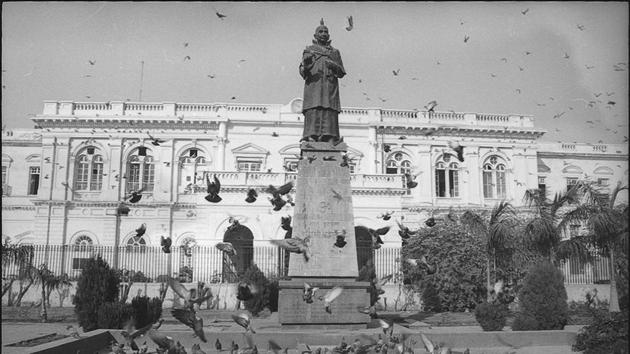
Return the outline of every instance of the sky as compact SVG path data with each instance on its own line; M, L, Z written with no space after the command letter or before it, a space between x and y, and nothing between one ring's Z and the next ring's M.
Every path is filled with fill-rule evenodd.
M439 102L436 111L534 115L536 127L546 130L541 142L628 143L628 2L561 2L113 2L2 2L2 125L9 129L34 127L30 117L42 113L44 100L70 100L79 102L136 101L156 102L284 104L302 95L304 82L297 72L303 49L312 42L314 30L322 17L329 29L333 47L339 48L347 75L339 81L342 107L354 107L421 110L431 99ZM348 16L353 18L353 28L348 32Z

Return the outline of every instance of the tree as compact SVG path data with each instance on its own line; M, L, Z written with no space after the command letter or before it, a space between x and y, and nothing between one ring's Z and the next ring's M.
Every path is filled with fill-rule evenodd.
M588 198L588 203L583 207L584 213L588 214L589 235L587 235L589 241L610 256L610 289L609 312L620 312L617 288L617 264L616 259L624 254L627 258L627 252L623 246L628 246L628 205L622 204L615 205L618 194L623 190L628 190L628 186L622 186L621 182L618 182L610 197L596 189L593 183L585 184L586 195Z
M584 182L578 182L578 184L571 186L567 191L556 193L553 200L547 199L546 195L537 189L526 190L524 199L528 207L534 207L534 216L525 224L525 234L531 244L544 256L557 266L560 260L566 259L572 256L576 256L583 260L590 260L591 256L584 238L570 235L568 239L563 239L567 226L574 222L586 221L587 214L583 204L579 204L584 188Z
M461 219L464 224L470 227L485 238L486 258L487 267L486 272L487 301L490 302L491 298L491 290L495 281L491 280L491 260L496 273L496 263L497 255L504 256L507 252L506 241L511 233L515 222L515 211L509 202L502 201L492 209L489 221L487 221L478 213L468 210L463 213Z
M24 245L12 244L8 238L4 240L4 241L1 247L2 253L2 266L5 267L13 263L17 265L18 269L17 279L19 282L20 289L14 302L11 301L11 295L9 298L9 305L20 306L21 300L35 280L35 267L33 266L34 250L32 245ZM13 279L7 283L3 283L3 295L7 292L11 292L13 281Z

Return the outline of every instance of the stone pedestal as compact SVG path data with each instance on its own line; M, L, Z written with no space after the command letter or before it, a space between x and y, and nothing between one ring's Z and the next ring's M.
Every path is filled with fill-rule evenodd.
M358 270L352 199L349 168L343 165L343 156L348 148L344 143L334 146L329 143L315 142L302 142L301 147L302 158L299 163L293 220L293 238L307 238L311 256L307 262L302 254L290 254L288 275L291 279L280 282L279 307L279 319L282 326L319 326L324 325L365 326L369 320L369 316L356 310L368 306L370 297L368 292L369 282L357 282ZM324 302L318 298L336 285L344 288L342 294L333 302L331 314L325 312ZM307 304L302 298L304 282L321 289L315 295L313 303ZM342 248L335 246L336 235L345 231L346 244Z

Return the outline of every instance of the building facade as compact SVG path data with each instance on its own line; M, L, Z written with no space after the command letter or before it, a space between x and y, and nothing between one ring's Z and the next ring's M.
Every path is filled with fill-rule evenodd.
M211 104L124 102L95 103L46 100L42 113L31 118L39 129L2 132L2 236L18 243L41 245L140 247L159 246L161 236L171 236L175 247L194 244L206 248L226 239L251 248L267 246L269 240L285 237L280 218L294 213L289 204L279 211L273 211L264 188L295 180L303 122L301 99L297 98L286 104ZM491 208L502 199L522 208L525 189L543 188L549 193L559 192L580 179L591 179L610 189L619 181L628 182L628 145L618 144L540 143L539 138L546 132L535 127L533 116L415 111L369 108L344 108L340 115L340 132L348 146L353 194L355 225L375 228L391 225L383 248L401 248L395 220L405 216L405 224L412 228L422 227L427 218L454 209ZM214 204L206 201L206 177L220 179L222 202ZM117 211L121 202L129 193L142 189L142 200L128 205L130 213L122 217ZM460 162L448 146L450 140L458 141L464 147L464 159ZM404 173L414 174L418 187L406 189ZM246 193L251 188L258 189L258 201L245 203ZM230 232L233 219L240 221L241 233ZM388 222L377 217L385 211L395 211ZM137 238L135 230L144 222L146 234ZM81 269L76 263L67 268ZM154 139L164 140L155 145Z

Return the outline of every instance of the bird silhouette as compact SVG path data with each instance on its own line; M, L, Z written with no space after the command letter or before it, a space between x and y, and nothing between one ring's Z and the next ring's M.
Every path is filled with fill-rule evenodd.
M161 238L161 246L164 253L171 253L171 249L172 241L171 237L165 238L162 235Z
M407 226L403 225L401 221L396 220L396 222L399 228L399 236L404 240L408 239L412 236L414 236L418 234L419 230L413 231L410 230Z
M524 16L525 15L528 13L529 9L528 7L526 10L522 10L521 12Z
M564 54L564 58L567 59L571 57L568 55L569 54L565 52Z
M247 313L240 313L238 314L232 314L231 316L234 321L235 322L239 325L245 328L246 332L256 333L254 329L252 327L252 317Z
M589 70L595 68L595 66L593 66L585 65L586 69Z
M400 69L396 69L398 70L392 70L392 72L394 76L398 76L400 71Z
M414 176L410 173L405 173L404 175L405 185L407 189L411 189L417 187L418 183L419 182L415 182L415 176Z
M158 330L163 322L165 320L161 319L158 322L154 323L150 329L148 330L146 335L162 350L165 351L170 350L175 348L175 342L173 338L162 333Z
M333 199L334 197L337 201L341 201L343 199L342 195L333 189L331 189L331 190L333 194Z
M88 60L89 64L93 66L94 64L95 66L95 60Z
M280 247L291 253L303 254L305 261L309 261L311 257L310 250L308 244L311 238L307 237L303 239L297 238L291 238L279 240L269 240L272 244Z
M140 349L135 341L135 339L146 334L148 330L154 326L154 323L150 323L143 327L138 329L134 329L134 325L135 321L132 319L128 321L123 325L123 329L120 334L125 338L127 344L132 350L139 351Z
M555 114L552 118L555 119L559 118L567 112L564 112L563 110L563 112Z
M269 200L274 207L273 211L279 211L287 202L281 196L289 193L293 187L293 182L289 182L277 188L271 185L264 191L272 195L272 198Z
M156 146L160 146L160 144L166 142L166 140L162 140L157 138L154 138L147 130L147 134L152 141L151 142L152 145Z
M343 287L336 286L331 289L322 297L320 299L324 301L324 308L327 313L332 314L332 310L331 308L333 301L344 291Z
M433 227L436 223L435 218L433 217L428 218L425 222L425 226L426 225L429 227Z
M203 328L203 319L196 316L196 312L191 308L188 307L184 308L173 308L170 313L179 321L192 329L197 337L203 342L207 342Z
M123 197L123 201L127 201L131 203L136 203L141 200L142 196L143 188L137 191L132 191L129 195L124 198Z
M315 294L319 289L318 287L313 287L309 285L309 284L305 282L304 284L303 299L306 303L313 303L313 298Z
M379 249L384 242L382 240L381 235L386 235L390 228L390 226L388 226L377 229L366 228L371 237L372 241L372 245L373 249Z
M191 353L194 354L206 354L206 352L202 350L201 351L200 344L198 343L194 343L191 348Z
M428 103L423 107L429 112L434 112L435 107L438 105L437 101L433 100Z
M221 185L219 179L214 174L214 182L210 182L210 180L208 176L206 173L207 191L208 195L204 199L212 203L217 203L221 201L223 199L217 194L219 194Z
M135 230L136 232L136 237L140 237L144 235L146 231L146 225L144 222L139 228Z
M334 245L334 246L339 248L343 248L347 243L345 240L346 236L346 230L344 229L340 230L335 230L336 236L336 241Z
M168 285L179 298L183 299L184 303L184 308L189 308L194 309L196 304L197 307L204 302L211 299L213 295L210 288L206 286L203 282L200 282L197 289L192 289L188 290L177 280L172 277L168 277Z
M464 39L464 43L467 43L470 38L468 35L465 35Z
M215 13L218 18L222 20L226 17L227 17L226 15L222 14L215 10Z
M217 351L221 351L222 349L222 345L218 337L217 340L215 342L215 348Z
M213 74L208 74L207 77L213 79L217 76Z
M232 243L228 242L219 242L214 246L218 249L229 256L236 256L237 252Z
M525 51L524 55L525 54L526 55L530 55L533 53L529 51Z
M348 25L345 29L348 31L351 31L353 28L353 16L349 16L348 18L347 16Z
M191 57L187 55L187 56L184 57L184 61L189 60L191 60Z
M258 194L256 190L252 188L250 188L247 193L247 196L245 200L248 203L252 203L256 201L258 196Z
M386 221L390 220L391 216L395 211L387 211L377 216L377 218L381 218Z
M583 31L585 28L585 26L578 24L577 23L577 28L581 31Z
M385 293L384 289L383 291L383 286L389 281L393 278L393 274L389 274L379 279L376 279L374 283L374 285L376 289L378 294L381 295Z
M461 162L464 162L464 158L463 155L464 147L459 144L459 142L455 141L448 141L448 146L456 152L457 159Z

